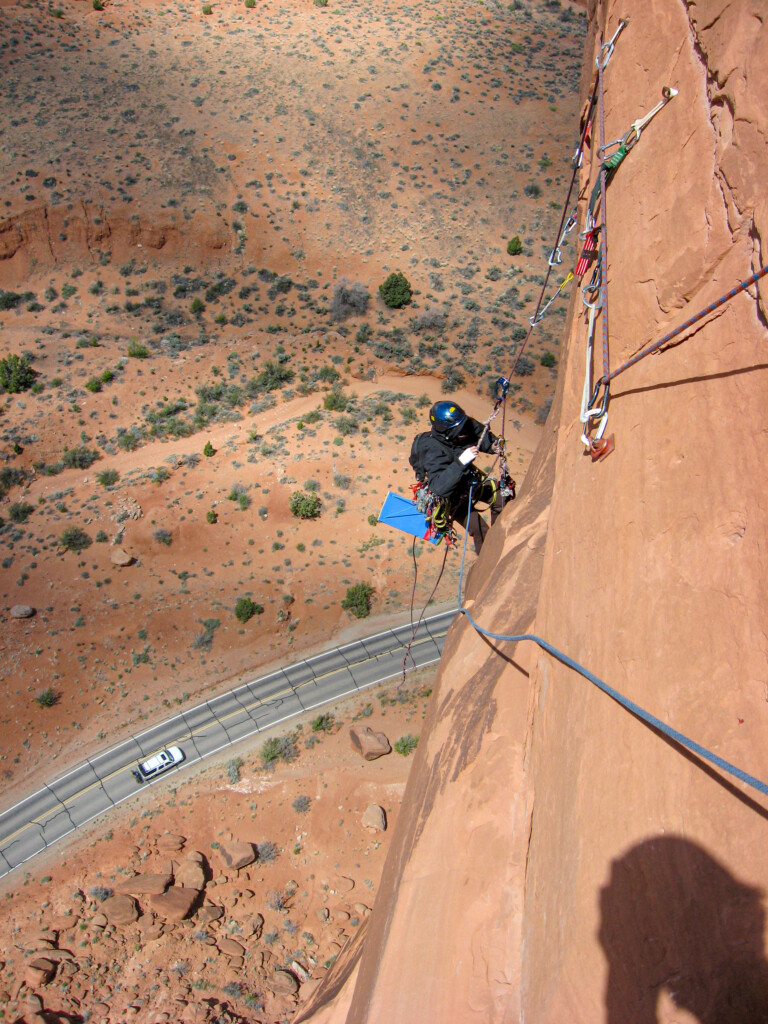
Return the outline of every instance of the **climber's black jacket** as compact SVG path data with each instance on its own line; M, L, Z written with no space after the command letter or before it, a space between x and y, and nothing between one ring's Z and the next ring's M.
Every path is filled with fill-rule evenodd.
M419 480L427 484L429 490L439 497L446 498L454 502L466 493L472 480L478 480L478 475L472 464L464 465L457 459L466 448L479 444L480 451L490 453L497 438L488 430L480 445L479 440L485 427L476 420L468 416L457 437L452 438L434 430L417 435L413 442L409 460Z

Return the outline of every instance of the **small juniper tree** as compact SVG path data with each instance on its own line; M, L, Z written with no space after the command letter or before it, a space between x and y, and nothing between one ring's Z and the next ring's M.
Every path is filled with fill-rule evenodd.
M403 273L398 271L391 273L379 287L379 291L385 304L391 308L400 308L406 305L411 301L412 295L412 289L410 283Z
M303 519L314 519L320 516L321 508L321 502L319 496L315 493L309 492L295 491L291 496L289 503L289 508L291 512L295 517Z
M369 583L358 583L348 588L346 596L341 603L342 608L349 611L355 617L361 619L366 617L370 614L371 602L371 597L373 593L373 589Z
M517 235L508 241L507 250L508 255L513 256L522 254L523 249L522 242L519 236Z

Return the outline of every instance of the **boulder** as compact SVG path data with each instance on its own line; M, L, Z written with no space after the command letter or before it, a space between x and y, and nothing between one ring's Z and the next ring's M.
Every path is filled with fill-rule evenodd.
M370 908L361 902L357 902L353 905L353 909L357 915L364 917L369 916L371 912Z
M123 549L115 547L110 556L111 563L119 567L126 567L132 565L135 559Z
M226 867L234 869L239 869L255 862L257 855L256 848L253 843L233 841L234 842L222 843L219 848L219 853Z
M198 912L197 917L198 922L203 925L219 920L224 914L224 908L219 906L209 905L204 907Z
M373 831L380 832L386 831L387 824L385 810L377 804L370 804L362 816L362 825L366 828Z
M238 957L244 955L245 949L240 943L233 939L229 938L221 938L217 944L219 951L225 955L231 957Z
M155 913L169 921L181 921L188 917L193 910L200 896L200 891L195 889L172 886L164 894L149 896L150 904Z
M156 842L156 847L159 853L166 853L178 852L182 850L186 842L184 837L167 833L157 837Z
M353 748L366 760L373 760L391 752L391 746L385 733L376 733L369 727L354 726L350 730L350 736Z
M26 965L25 974L25 983L29 988L34 989L41 986L46 985L52 981L56 972L57 964L53 961L43 957L39 957L31 961Z
M288 995L295 995L299 989L299 982L296 976L290 970L279 968L273 974L271 987L276 993Z
M205 874L202 865L194 861L186 860L180 864L175 873L175 884L184 888L188 888L202 890L205 886Z
M26 619L32 617L35 613L35 609L29 605L19 604L11 607L10 612L10 616L15 619Z
M344 894L354 889L355 885L355 881L347 876L337 876L333 881L331 887L335 892Z
M257 913L253 919L252 924L252 934L258 939L260 939L263 931L264 923L264 918L261 913Z
M122 894L109 897L101 903L101 910L110 924L117 926L125 926L138 920L139 912L137 902L129 895Z
M173 876L169 874L139 874L132 878L124 880L115 886L116 892L136 895L154 895L163 893L173 883Z

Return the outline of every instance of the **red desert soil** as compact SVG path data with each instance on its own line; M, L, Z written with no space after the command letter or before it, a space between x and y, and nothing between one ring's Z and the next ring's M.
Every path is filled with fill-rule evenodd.
M186 1008L207 1001L213 1020L286 1020L316 986L347 939L363 926L372 906L411 760L395 752L365 763L348 741L351 726L384 732L393 745L403 737L418 737L429 691L430 671L415 673L402 688L377 688L337 706L329 720L305 715L290 733L276 732L274 737L291 739L296 759L265 770L259 753L242 744L209 764L161 782L112 814L107 825L92 824L2 884L7 940L0 976L0 1007L12 1015L29 1009L28 995L37 993L47 1011L79 1015L89 1009L94 1020L131 1020L142 1024L209 1019ZM193 910L182 920L174 920L155 894L167 888L172 874L174 885L166 891L180 902L192 892ZM56 976L45 985L30 966L41 958L56 960ZM239 869L226 860L244 850L252 862Z
M7 115L0 152L0 360L19 355L36 374L30 388L2 396L0 408L0 604L2 805L123 735L244 677L392 623L407 612L413 579L409 539L374 522L387 491L408 492L410 444L432 402L450 393L480 420L490 415L494 381L510 371L528 329L571 174L585 15L571 0L515 3L492 8L457 2L328 5L220 0L206 16L199 3L105 1L101 12L79 0L53 7L0 0L1 95ZM557 371L564 301L534 331L513 380L504 420L510 466L520 483L549 408ZM420 570L415 602L420 610L436 579L443 550L418 545ZM378 286L393 271L403 271L414 289L410 305L389 310ZM361 581L373 586L372 616L359 622L340 607L348 587ZM322 501L318 520L297 520L288 509L292 493L312 489ZM345 808L371 772L354 761L338 783ZM453 553L434 606L455 601L459 556ZM242 625L233 612L240 597L250 597L264 610ZM204 843L196 803L183 827L191 846ZM74 854L107 873L101 844ZM142 827L126 827L129 846L152 840ZM10 618L16 604L36 609L32 619ZM132 558L127 567L112 564L118 548ZM515 235L522 240L522 255L506 253ZM48 691L57 702L44 708L34 699ZM298 862L292 875L306 888L306 875ZM18 914L31 913L17 892Z

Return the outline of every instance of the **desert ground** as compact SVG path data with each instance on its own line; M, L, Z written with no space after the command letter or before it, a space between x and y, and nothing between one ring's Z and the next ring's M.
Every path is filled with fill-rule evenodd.
M0 360L20 357L26 386L0 395L1 773L4 805L82 758L169 712L273 666L400 621L412 602L411 540L375 522L387 491L409 492L409 446L433 402L450 394L481 421L491 413L495 380L509 372L526 335L561 215L578 131L577 92L585 18L570 0L518 0L508 5L427 1L392 5L224 0L215 3L66 0L58 5L0 0L4 117L0 162ZM533 331L513 379L503 419L510 469L521 484L554 390L567 292ZM442 563L443 550L417 544L416 613L427 601ZM414 294L397 310L383 303L378 287L391 272L405 273ZM452 551L433 602L436 610L455 601L459 556ZM350 586L371 586L371 615L359 620L340 605ZM289 510L295 493L319 497L320 516L301 520ZM245 622L234 614L245 597L256 610ZM17 605L35 610L29 619L10 617ZM565 267L577 244L572 234L563 249ZM523 252L509 256L506 246L517 235ZM4 884L6 896L19 899L13 878ZM566 274L556 267L549 294Z

